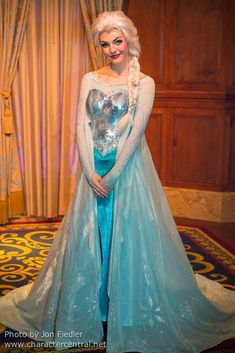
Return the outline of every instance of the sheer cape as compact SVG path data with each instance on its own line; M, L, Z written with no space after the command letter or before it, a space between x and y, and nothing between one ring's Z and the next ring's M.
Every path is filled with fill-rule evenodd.
M154 81L147 75L140 82L140 98L137 105L133 126L129 126L120 138L117 155L117 162L108 175L108 185L114 185L114 220L108 284L109 305L107 343L107 353L123 353L129 351L137 351L145 353L168 353L199 352L235 335L235 293L200 275L195 275L188 260L151 157L144 133L154 97ZM99 304L99 290L101 286L101 272L100 247L98 233L96 199L90 185L90 179L94 167L92 139L89 129L89 118L86 113L85 99L90 88L98 88L107 93L118 86L102 84L90 73L84 76L78 112L77 128L78 146L82 164L78 166L74 193L68 211L59 228L47 258L35 282L14 290L0 300L0 322L16 330L26 332L29 336L38 340L55 342L56 349L68 348L72 342L101 342L103 335L103 329ZM80 337L68 337L58 335L59 331L80 333ZM53 332L54 338L45 338L44 332Z

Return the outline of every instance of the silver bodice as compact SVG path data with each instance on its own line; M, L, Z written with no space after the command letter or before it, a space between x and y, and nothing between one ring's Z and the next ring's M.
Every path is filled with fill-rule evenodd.
M87 98L86 105L88 114L90 119L89 123L92 131L94 147L99 151L101 155L105 155L110 152L115 148L116 148L120 137L120 135L116 129L118 121L127 113L128 109L128 91L123 89L116 89L107 94L98 89L92 89L89 93Z

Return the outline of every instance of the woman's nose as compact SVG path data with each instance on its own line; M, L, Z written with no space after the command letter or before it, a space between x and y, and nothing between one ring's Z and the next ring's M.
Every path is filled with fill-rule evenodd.
M113 54L117 51L116 50L115 46L111 45L110 46L110 53Z

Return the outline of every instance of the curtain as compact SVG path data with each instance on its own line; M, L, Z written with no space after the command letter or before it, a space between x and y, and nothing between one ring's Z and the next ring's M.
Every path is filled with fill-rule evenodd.
M21 50L16 74L13 85L12 93L20 161L25 199L26 216L45 217L54 217L65 214L74 188L75 174L77 168L78 156L75 140L75 134L76 112L81 78L85 72L90 70L90 61L88 48L82 21L79 0L33 0L28 24Z
M30 0L5 0L0 2L0 224L5 224L10 217L23 212L24 208L22 185L22 180L21 176L15 129L12 116L11 88L15 73L23 38L25 31L28 18L30 5Z
M121 10L122 6L123 0L96 0L98 1L92 0L80 0L83 18L86 31L87 39L89 44L89 48L92 62L94 70L96 70L102 67L107 63L100 49L101 48L96 48L90 39L90 32L92 23L97 16L104 11Z

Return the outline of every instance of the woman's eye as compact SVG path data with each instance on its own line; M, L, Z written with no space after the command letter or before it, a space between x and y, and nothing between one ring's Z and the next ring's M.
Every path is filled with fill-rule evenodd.
M108 46L108 44L106 43L101 43L101 47L105 47L104 48Z
M121 38L120 40L115 41L115 44L120 45L122 42Z

